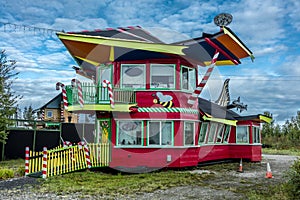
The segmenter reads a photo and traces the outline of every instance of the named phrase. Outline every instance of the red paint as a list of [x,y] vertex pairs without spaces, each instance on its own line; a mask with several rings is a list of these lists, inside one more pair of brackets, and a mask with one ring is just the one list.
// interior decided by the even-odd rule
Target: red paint
[[[181,58],[172,59],[158,59],[138,61],[114,62],[114,68],[113,81],[116,87],[120,87],[121,70],[121,64],[146,64],[145,72],[146,72],[146,90],[135,90],[136,104],[138,105],[130,107],[130,112],[97,112],[97,118],[112,118],[111,125],[111,161],[109,166],[113,168],[119,167],[130,168],[146,167],[149,168],[178,167],[197,166],[198,163],[217,160],[232,159],[248,159],[252,161],[261,161],[261,145],[243,144],[235,144],[236,140],[236,127],[231,127],[228,143],[214,144],[204,144],[198,145],[198,141],[200,129],[200,120],[204,114],[199,110],[198,114],[187,112],[162,112],[146,111],[146,109],[159,108],[167,108],[159,103],[155,103],[154,99],[158,99],[157,92],[161,92],[164,95],[168,95],[172,97],[172,108],[189,108],[188,99],[192,93],[181,91],[181,65],[197,68]],[[143,121],[142,125],[143,133],[142,137],[143,145],[139,146],[132,146],[128,147],[116,146],[116,133],[117,135],[116,126],[118,120],[139,120]],[[150,63],[169,64],[176,64],[175,85],[176,90],[154,90],[150,89]],[[169,120],[173,122],[173,129],[174,133],[173,140],[173,146],[159,146],[157,147],[148,145],[147,131],[147,125],[150,120],[163,121]],[[184,121],[195,121],[194,134],[195,146],[184,146]],[[239,121],[237,125],[247,125],[250,129],[254,122],[248,121]],[[252,129],[248,132],[250,136],[249,141],[252,141]],[[197,111],[197,102],[192,108]]]

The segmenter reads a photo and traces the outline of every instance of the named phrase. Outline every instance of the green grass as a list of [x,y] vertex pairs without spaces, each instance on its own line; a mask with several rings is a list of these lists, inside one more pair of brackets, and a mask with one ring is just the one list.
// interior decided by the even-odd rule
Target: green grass
[[155,172],[143,174],[114,174],[98,172],[79,172],[62,175],[60,176],[50,177],[43,181],[39,191],[44,193],[53,192],[59,194],[80,193],[82,195],[99,195],[101,196],[106,195],[113,197],[154,191],[158,189],[165,189],[176,186],[201,184],[202,181],[213,175],[211,174],[192,174],[187,171],[180,171],[166,170],[168,171]]
[[12,160],[0,161],[0,179],[6,179],[16,177],[24,176],[25,171],[24,164],[25,166],[25,161],[22,159],[16,159]]
[[289,155],[300,156],[300,149],[279,149],[267,148],[263,148],[262,151],[265,154],[270,154],[285,155]]

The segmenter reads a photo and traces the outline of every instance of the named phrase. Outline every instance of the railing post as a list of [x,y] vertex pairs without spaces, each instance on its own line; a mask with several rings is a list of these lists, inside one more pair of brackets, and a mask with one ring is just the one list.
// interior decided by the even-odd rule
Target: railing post
[[30,150],[28,146],[26,147],[25,148],[25,175],[26,177],[29,173],[29,152]]
[[42,169],[42,178],[46,178],[47,176],[47,147],[44,147],[43,150],[43,154]]

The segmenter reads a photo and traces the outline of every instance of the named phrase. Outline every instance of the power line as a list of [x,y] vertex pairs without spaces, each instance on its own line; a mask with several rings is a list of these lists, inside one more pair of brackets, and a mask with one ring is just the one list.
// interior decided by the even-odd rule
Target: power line
[[24,25],[20,25],[8,22],[4,22],[0,21],[0,25],[1,23],[3,26],[3,31],[6,32],[14,32],[18,31],[29,32],[27,31],[36,33],[49,34],[47,35],[52,34],[58,32],[64,32],[64,30],[57,30],[49,28],[45,28],[33,26]]

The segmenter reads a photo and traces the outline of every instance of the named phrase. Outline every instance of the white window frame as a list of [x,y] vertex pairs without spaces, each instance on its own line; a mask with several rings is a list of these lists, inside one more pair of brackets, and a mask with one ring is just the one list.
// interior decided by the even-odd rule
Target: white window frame
[[[231,126],[230,125],[226,125],[224,130],[223,139],[223,143],[228,143],[229,141],[231,129]],[[226,136],[227,138],[225,141]],[[227,132],[228,129],[228,134]]]
[[[207,136],[207,143],[211,143],[209,144],[215,143],[217,131],[218,131],[219,123],[211,122],[210,121],[210,126]],[[211,132],[213,129],[211,128],[214,128],[214,131],[213,133]],[[213,134],[211,138],[210,135],[211,137],[211,133],[212,134]],[[212,141],[209,140],[212,138]]]
[[[198,143],[199,144],[205,144],[206,143],[206,139],[209,128],[209,123],[207,122],[202,122],[201,125],[199,134]],[[203,131],[203,127],[204,129],[203,125],[206,125],[206,129],[204,133],[202,134],[204,134],[202,138],[201,139],[201,134]],[[203,141],[202,142],[200,141],[203,137]]]
[[[143,140],[144,142],[143,135],[143,121],[139,120],[118,120],[116,124],[117,124],[116,133],[117,133],[116,138],[116,146],[128,146],[132,147],[137,146],[143,146]],[[121,132],[120,131],[122,128],[120,126],[121,123],[140,123],[140,125],[141,129],[138,131],[142,132],[140,134],[140,143],[139,145],[137,140],[135,145],[134,142],[135,140],[132,141],[132,140],[129,141],[128,139],[127,142],[124,138],[124,145],[123,143],[118,140],[120,140],[120,136]],[[123,133],[129,136],[126,137],[129,138],[130,138],[129,131],[123,130]],[[133,138],[135,137],[130,137]],[[137,136],[136,138],[138,138]]]
[[[147,124],[147,145],[150,146],[173,146],[174,144],[174,122],[172,121],[160,121],[155,120],[151,121],[148,121]],[[150,144],[150,123],[152,122],[159,123],[159,144]],[[171,143],[169,144],[162,144],[162,123],[171,123]]]
[[[193,68],[187,66],[181,65],[181,89],[184,90],[189,91],[193,91],[195,89],[196,85],[196,78],[195,71],[197,71]],[[183,88],[183,87],[185,83],[184,84],[183,74],[183,70],[185,67],[188,71],[187,83],[185,84],[187,84],[187,88]],[[192,77],[190,77],[190,70],[192,70],[192,74],[195,74],[193,75],[194,77],[194,83],[191,83]]]
[[[176,83],[176,65],[174,64],[150,64],[150,89],[175,89]],[[153,77],[153,71],[152,73],[153,67],[156,68],[154,67],[159,67],[160,65],[163,71],[163,68],[168,67],[172,67],[173,69],[173,85],[171,86],[168,84],[161,83],[157,83],[152,81]]]
[[[121,75],[120,80],[121,84],[120,87],[122,88],[139,89],[145,89],[146,87],[146,64],[121,64],[121,72],[120,77]],[[126,66],[130,66],[143,67],[143,74],[142,81],[143,79],[142,87],[138,86],[139,85],[135,86],[132,83],[132,87],[124,86],[124,81],[124,77],[123,76],[125,72],[124,73],[124,68],[122,68]],[[126,85],[131,85],[129,84],[125,84]]]
[[[195,122],[184,122],[184,146],[194,146],[195,144]],[[192,138],[193,136],[192,140],[193,138],[193,143],[191,144],[186,144],[186,124],[192,124]]]
[[[226,128],[225,124],[220,124],[219,123],[218,128],[216,135],[215,143],[223,143],[224,139],[224,135],[225,129]],[[220,142],[218,142],[218,139],[220,139]]]
[[[261,131],[259,126],[252,126],[252,140],[253,144],[260,144],[261,142]],[[258,139],[258,143],[257,141]]]
[[[237,126],[236,127],[236,143],[239,144],[249,144],[249,126],[247,125],[239,125]],[[238,141],[238,128],[241,127],[246,128],[246,133],[247,137],[245,143],[243,140],[242,142]]]

